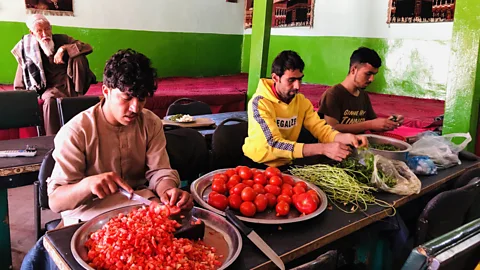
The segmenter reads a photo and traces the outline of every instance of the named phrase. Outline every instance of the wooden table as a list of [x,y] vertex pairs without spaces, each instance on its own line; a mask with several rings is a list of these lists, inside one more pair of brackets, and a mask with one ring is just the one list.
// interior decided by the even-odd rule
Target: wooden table
[[[313,219],[298,223],[282,225],[250,225],[281,257],[285,264],[312,251],[320,248],[388,216],[392,213],[392,209],[387,209],[377,206],[370,206],[365,213],[360,212],[352,214],[347,214],[334,207],[332,210],[328,210]],[[70,242],[73,235],[80,225],[75,225],[47,232],[44,241],[44,245],[60,269],[81,269],[80,265],[76,262],[71,253]],[[480,161],[463,161],[463,164],[446,170],[440,171],[438,175],[420,178],[422,182],[422,189],[419,195],[401,196],[383,193],[379,193],[377,197],[386,201],[398,207],[426,193],[459,176],[468,169],[475,167],[480,167]],[[237,269],[274,269],[273,263],[265,256],[247,239],[243,236],[243,250],[232,268]]]
[[37,180],[38,172],[42,161],[45,155],[53,146],[53,136],[44,136],[24,139],[8,140],[0,141],[0,150],[14,150],[25,149],[26,145],[35,146],[37,149],[37,155],[33,157],[11,158],[0,158],[0,216],[2,221],[0,224],[0,259],[0,269],[9,269],[11,266],[11,249],[9,223],[8,208],[8,194],[7,189],[31,184]]

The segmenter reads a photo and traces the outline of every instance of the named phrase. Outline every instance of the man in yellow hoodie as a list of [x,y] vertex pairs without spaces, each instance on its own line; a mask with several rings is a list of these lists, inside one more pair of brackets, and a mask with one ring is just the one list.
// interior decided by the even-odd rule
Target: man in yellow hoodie
[[[356,147],[366,145],[367,141],[365,137],[349,134],[340,133],[334,130],[314,111],[312,103],[299,92],[303,76],[304,62],[296,52],[290,51],[283,51],[275,59],[272,65],[272,79],[261,79],[256,92],[248,103],[248,135],[243,146],[243,151],[246,157],[257,163],[275,167],[292,164],[304,164],[301,158],[323,155],[340,162],[350,154],[350,145]],[[318,139],[319,143],[305,144],[297,141],[303,125],[314,137]]]

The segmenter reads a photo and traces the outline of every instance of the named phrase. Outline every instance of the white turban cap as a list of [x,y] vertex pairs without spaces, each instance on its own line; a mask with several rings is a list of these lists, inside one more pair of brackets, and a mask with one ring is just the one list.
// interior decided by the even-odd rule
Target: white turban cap
[[39,22],[44,21],[49,23],[48,19],[43,15],[41,14],[36,14],[29,17],[26,22],[27,27],[32,31],[33,31],[35,24]]

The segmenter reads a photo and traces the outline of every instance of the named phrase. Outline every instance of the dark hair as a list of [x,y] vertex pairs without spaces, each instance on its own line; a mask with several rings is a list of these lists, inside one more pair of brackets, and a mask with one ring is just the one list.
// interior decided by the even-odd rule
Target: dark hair
[[112,89],[118,88],[120,91],[128,93],[131,96],[139,98],[152,97],[157,88],[157,74],[155,69],[151,65],[151,61],[146,56],[131,49],[125,49],[117,52],[108,60],[104,69],[103,80],[104,85]]
[[305,65],[303,61],[299,55],[295,52],[290,50],[285,50],[287,51],[282,51],[274,60],[272,66],[272,73],[274,73],[280,77],[282,77],[285,71],[288,70],[297,70],[298,68],[302,73],[305,66]]
[[373,50],[365,47],[361,47],[359,48],[353,52],[350,58],[350,67],[351,67],[356,64],[360,64],[367,63],[371,65],[375,68],[379,68],[381,66],[382,62],[381,58],[379,56],[376,51]]

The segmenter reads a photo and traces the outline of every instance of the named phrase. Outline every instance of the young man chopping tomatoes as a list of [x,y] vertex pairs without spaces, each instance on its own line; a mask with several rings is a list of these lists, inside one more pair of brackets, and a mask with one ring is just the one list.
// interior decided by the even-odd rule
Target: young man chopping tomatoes
[[[303,61],[297,53],[292,51],[283,51],[275,59],[272,65],[272,79],[261,79],[256,92],[248,103],[248,135],[243,146],[243,151],[246,157],[257,163],[267,166],[275,167],[292,164],[303,164],[307,163],[306,157],[311,157],[323,155],[340,162],[350,154],[350,146],[357,147],[367,145],[366,137],[343,133],[334,130],[314,111],[312,103],[303,95],[299,93],[305,65]],[[302,126],[306,128],[319,142],[308,144],[297,142]],[[310,158],[308,162],[316,162]]]
[[119,187],[148,199],[154,199],[158,196],[164,204],[184,208],[193,208],[193,202],[190,194],[178,188],[180,182],[178,173],[171,168],[166,149],[166,142],[161,119],[152,112],[144,108],[147,97],[152,97],[157,87],[156,81],[157,75],[148,58],[140,53],[128,49],[119,51],[109,59],[104,70],[104,77],[102,91],[104,97],[100,103],[79,114],[62,127],[55,139],[55,148],[53,155],[56,163],[48,183],[49,205],[52,210],[61,213],[65,225],[85,221],[114,208],[138,203],[129,199],[117,192]]

